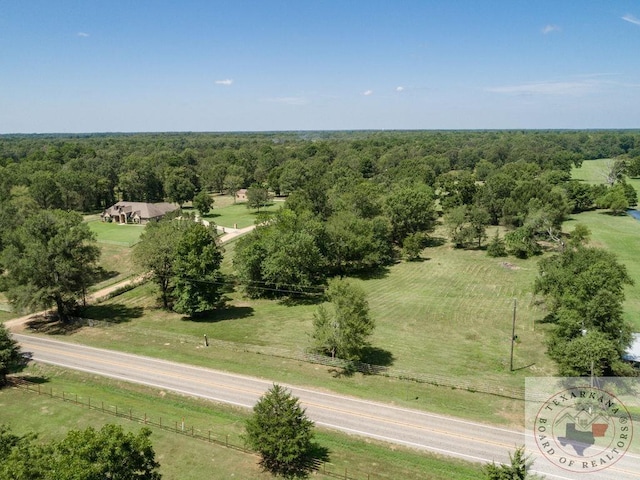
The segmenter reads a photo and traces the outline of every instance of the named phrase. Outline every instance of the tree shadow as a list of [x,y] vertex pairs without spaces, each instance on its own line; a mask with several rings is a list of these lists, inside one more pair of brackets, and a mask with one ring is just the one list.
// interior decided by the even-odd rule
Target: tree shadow
[[[33,384],[39,385],[48,383],[50,381],[48,378],[40,376],[25,375],[21,375],[16,378],[18,378],[26,382]],[[29,354],[29,358],[30,356],[30,352],[26,352]],[[29,360],[30,362],[30,357]]]
[[369,364],[373,367],[388,367],[394,364],[395,359],[392,353],[386,350],[376,347],[368,346],[363,349],[361,359],[363,363]]
[[441,246],[447,243],[447,239],[445,237],[433,236],[427,236],[424,241],[424,245],[426,248],[430,247],[434,247]]
[[350,275],[354,277],[362,280],[381,279],[386,278],[389,274],[389,270],[390,270],[388,266],[379,266],[375,268],[364,270]]
[[334,378],[349,378],[359,372],[363,375],[377,375],[384,374],[390,366],[394,363],[395,359],[392,353],[386,350],[377,347],[367,346],[361,352],[361,357],[359,361],[345,361],[343,368],[337,367],[328,370]]
[[624,211],[617,212],[609,210],[602,210],[598,212],[598,214],[613,217],[619,217],[626,216],[627,214],[626,210]]
[[425,257],[420,256],[416,257],[404,260],[408,263],[422,263],[428,261],[432,260],[431,259],[430,257]]
[[299,478],[306,478],[312,472],[320,472],[324,464],[330,461],[330,453],[329,449],[313,441],[308,451],[301,477]]
[[82,327],[84,323],[81,319],[73,318],[66,322],[61,321],[57,315],[42,315],[34,317],[26,323],[27,328],[32,331],[38,333],[42,333],[50,335],[69,335]]
[[312,305],[316,305],[324,302],[325,298],[323,294],[311,294],[313,295],[301,296],[293,296],[282,298],[278,301],[281,305],[289,307],[297,306]]
[[254,308],[247,306],[225,306],[225,307],[203,313],[195,316],[182,318],[183,321],[189,321],[197,323],[214,323],[231,320],[236,320],[251,317],[254,315]]
[[552,312],[541,319],[536,321],[536,323],[545,324],[553,324],[557,323],[557,318]]
[[102,267],[97,267],[94,272],[93,277],[93,284],[97,284],[115,277],[121,273],[113,270],[107,270]]
[[139,318],[143,315],[144,309],[138,306],[133,307],[122,304],[101,304],[88,306],[83,309],[83,317],[87,319],[89,323],[92,320],[102,321],[116,324],[128,322],[135,318]]

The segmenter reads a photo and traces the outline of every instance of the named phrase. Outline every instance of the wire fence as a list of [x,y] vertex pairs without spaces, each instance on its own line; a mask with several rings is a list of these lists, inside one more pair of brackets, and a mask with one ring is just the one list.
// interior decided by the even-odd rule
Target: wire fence
[[[484,379],[480,381],[476,378],[464,378],[428,373],[409,371],[387,366],[345,360],[317,354],[302,349],[292,350],[282,348],[239,343],[207,338],[206,343],[209,347],[216,347],[234,351],[254,353],[333,367],[346,371],[357,372],[367,375],[375,375],[407,381],[438,386],[518,400],[525,400],[525,390],[524,386],[519,387],[506,385],[500,382]],[[177,340],[183,344],[203,344],[202,340],[191,335],[178,335],[172,334],[170,339]],[[78,319],[89,326],[109,328],[114,323],[107,321],[88,320]],[[164,333],[144,330],[147,337],[162,337]]]
[[[221,434],[211,430],[205,430],[188,424],[184,418],[178,420],[152,416],[139,412],[135,412],[130,408],[124,408],[108,404],[103,401],[81,396],[63,391],[54,391],[52,387],[46,387],[41,384],[32,382],[20,377],[8,377],[7,382],[13,387],[46,396],[53,399],[57,399],[81,407],[97,411],[103,414],[124,419],[144,425],[152,427],[176,434],[189,437],[243,453],[253,455],[258,455],[254,451],[246,448],[238,435]],[[371,474],[350,471],[346,468],[338,472],[335,466],[320,460],[313,460],[311,470],[316,475],[321,475],[331,478],[347,480],[370,480],[376,478]]]

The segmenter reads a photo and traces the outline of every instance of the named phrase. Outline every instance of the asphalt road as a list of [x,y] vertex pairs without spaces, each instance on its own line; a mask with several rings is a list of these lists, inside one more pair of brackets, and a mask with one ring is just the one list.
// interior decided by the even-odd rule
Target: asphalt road
[[[308,416],[318,425],[356,435],[366,437],[475,462],[509,462],[508,453],[525,443],[525,433],[440,415],[289,385],[283,385],[292,391],[306,409]],[[25,352],[31,352],[33,360],[95,374],[173,391],[214,401],[249,408],[272,386],[270,381],[151,358],[57,341],[46,338],[14,334]],[[551,478],[565,479],[586,478],[609,480],[640,479],[640,456],[628,453],[613,466],[596,474],[554,473],[546,465],[545,460],[537,458],[533,452],[536,470]]]

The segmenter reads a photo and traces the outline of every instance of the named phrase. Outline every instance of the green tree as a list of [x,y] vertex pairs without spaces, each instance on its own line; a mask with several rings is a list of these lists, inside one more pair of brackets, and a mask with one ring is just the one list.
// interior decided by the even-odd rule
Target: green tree
[[619,215],[627,210],[630,206],[628,197],[623,184],[618,184],[609,188],[605,194],[597,199],[596,203],[599,208],[606,208],[610,209],[612,214]]
[[174,301],[173,306],[174,311],[191,316],[210,310],[218,306],[221,300],[221,280],[220,267],[222,260],[222,252],[217,240],[217,235],[214,227],[209,228],[200,223],[194,222],[189,222],[180,229],[180,236],[175,247],[175,255],[173,260],[172,293]]
[[268,190],[264,187],[258,184],[252,184],[247,190],[247,208],[259,210],[269,202],[270,198]]
[[140,237],[140,241],[134,246],[134,258],[137,263],[151,273],[152,278],[159,287],[163,308],[168,309],[170,304],[172,287],[171,280],[173,276],[173,266],[177,241],[176,228],[177,222],[169,221],[161,221],[159,222],[152,222],[146,225],[145,229]]
[[193,207],[198,210],[201,216],[206,216],[211,211],[214,201],[212,197],[207,192],[203,190],[194,196],[193,201]]
[[434,229],[437,216],[435,209],[435,204],[433,196],[433,191],[428,187],[424,185],[417,185],[413,186],[404,186],[396,188],[386,199],[385,206],[385,211],[392,225],[392,235],[395,242],[401,245],[404,238],[410,234],[420,232],[430,233]]
[[312,339],[314,349],[318,352],[347,360],[360,360],[365,347],[369,346],[368,339],[375,328],[375,324],[369,313],[369,307],[364,290],[344,279],[337,278],[329,281],[326,296],[330,303],[329,307],[320,306],[314,315]]
[[217,236],[214,230],[190,219],[153,222],[148,224],[135,247],[135,257],[137,262],[151,273],[153,279],[159,287],[163,308],[167,309],[171,308],[180,313],[192,315],[212,309],[219,303],[221,296],[221,280],[219,270],[222,259],[222,253],[217,241]]
[[6,384],[6,378],[7,374],[14,372],[24,364],[24,360],[17,342],[13,339],[3,324],[0,324],[0,388]]
[[360,271],[382,265],[391,260],[392,254],[390,239],[390,226],[386,219],[379,217],[371,219],[358,217],[354,212],[343,210],[334,213],[325,223],[326,231],[324,246],[330,267],[336,274],[342,274]]
[[17,437],[5,428],[0,427],[0,451],[6,450],[9,454],[0,456],[0,480],[89,480],[108,479],[131,480],[161,480],[161,475],[157,470],[159,466],[150,440],[151,430],[144,428],[137,434],[125,433],[120,425],[107,424],[98,431],[90,427],[84,430],[70,430],[63,440],[50,442],[42,445],[37,443],[35,436]]
[[503,257],[507,256],[507,252],[505,242],[500,236],[498,230],[496,229],[495,236],[492,238],[487,247],[487,252],[488,256],[493,257]]
[[[578,375],[590,375],[590,362],[595,360],[597,368],[607,374],[626,374],[627,370],[620,359],[631,343],[631,325],[622,318],[625,286],[633,283],[624,265],[620,264],[613,253],[602,249],[577,246],[554,256],[542,259],[539,263],[539,273],[534,286],[535,292],[545,296],[551,319],[555,325],[551,333],[549,343],[549,355],[558,362],[561,371]],[[576,352],[582,345],[591,359],[586,363]]]
[[404,239],[402,248],[402,252],[403,256],[406,260],[411,261],[419,259],[422,251],[424,247],[425,239],[423,234],[419,233],[415,233],[409,235]]
[[62,208],[62,195],[53,173],[48,171],[37,171],[30,177],[29,193],[41,209]]
[[114,424],[108,424],[97,431],[91,427],[84,430],[71,430],[61,442],[55,445],[56,456],[59,460],[54,471],[60,472],[59,479],[75,479],[78,472],[83,472],[84,478],[91,479],[105,478],[135,480],[153,480],[160,479],[161,475],[156,471],[159,466],[155,459],[155,454],[150,440],[151,430],[144,428],[137,434],[125,433],[122,427]]
[[523,226],[507,233],[504,237],[505,245],[508,253],[517,257],[525,259],[540,253],[541,249],[535,238],[535,232],[530,226]]
[[276,213],[267,224],[258,226],[252,233],[240,239],[237,243],[233,262],[239,279],[245,287],[248,294],[255,296],[270,294],[274,295],[293,294],[306,291],[307,288],[316,288],[317,283],[322,283],[327,274],[326,270],[327,260],[322,251],[322,242],[324,227],[321,222],[308,211],[304,210],[298,213],[286,208]]
[[59,317],[62,321],[68,321],[77,301],[85,292],[95,273],[100,252],[95,243],[95,236],[77,213],[58,210],[44,210],[30,216],[17,228],[13,231],[8,244],[2,253],[2,264],[7,272],[6,282],[8,286],[7,296],[15,307],[22,309],[56,306]]
[[169,201],[177,203],[181,206],[186,202],[192,200],[198,187],[196,175],[191,168],[183,167],[174,167],[169,169],[165,172],[164,189],[166,195]]
[[496,465],[495,462],[483,466],[483,472],[485,480],[525,480],[529,479],[540,478],[529,473],[531,467],[533,462],[525,453],[524,447],[518,447],[513,454],[509,453],[510,461],[509,465],[504,464]]
[[266,394],[262,396],[254,407],[252,416],[246,421],[244,437],[247,445],[258,452],[261,457],[260,465],[266,470],[276,475],[281,475],[287,478],[305,476],[309,472],[314,444],[313,422],[307,418],[305,411],[300,405],[298,399],[281,386],[274,384]]

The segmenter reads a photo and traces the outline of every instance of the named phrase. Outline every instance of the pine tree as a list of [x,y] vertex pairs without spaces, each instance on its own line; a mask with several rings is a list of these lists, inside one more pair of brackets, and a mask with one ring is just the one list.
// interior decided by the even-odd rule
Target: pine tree
[[298,399],[281,386],[274,384],[272,388],[262,397],[254,407],[253,414],[246,422],[245,440],[247,445],[258,452],[261,456],[260,464],[266,470],[274,474],[290,478],[302,475],[309,471],[313,444],[313,422],[307,418],[305,411],[300,405]]

